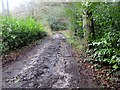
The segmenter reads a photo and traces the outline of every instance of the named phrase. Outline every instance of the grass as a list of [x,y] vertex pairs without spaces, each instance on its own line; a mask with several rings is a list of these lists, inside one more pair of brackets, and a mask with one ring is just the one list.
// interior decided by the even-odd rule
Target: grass
[[82,39],[76,38],[70,30],[65,30],[67,31],[60,31],[66,38],[68,43],[78,52],[82,52],[81,53],[85,52],[85,43],[84,39]]

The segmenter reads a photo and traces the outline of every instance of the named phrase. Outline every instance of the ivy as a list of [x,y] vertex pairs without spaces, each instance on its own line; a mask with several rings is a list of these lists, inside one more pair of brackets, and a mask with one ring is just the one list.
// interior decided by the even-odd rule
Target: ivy
[[114,70],[120,69],[120,25],[120,2],[85,2],[78,2],[74,3],[69,3],[67,8],[66,9],[66,14],[69,19],[70,23],[70,30],[71,30],[75,33],[74,35],[78,37],[84,37],[85,30],[83,30],[83,18],[84,11],[91,12],[92,12],[92,14],[94,25],[94,30],[95,34],[94,36],[90,36],[88,40],[89,40],[88,42],[89,50],[91,51],[92,48],[92,52],[93,51],[91,56],[99,62],[103,62],[106,63],[112,67],[110,68],[116,69]]

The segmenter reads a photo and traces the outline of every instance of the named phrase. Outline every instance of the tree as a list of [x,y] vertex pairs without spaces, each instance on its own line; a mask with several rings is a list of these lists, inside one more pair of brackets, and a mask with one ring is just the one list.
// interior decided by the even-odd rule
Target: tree
[[83,13],[83,24],[84,36],[85,40],[87,40],[88,41],[90,37],[94,37],[95,34],[94,29],[94,25],[93,21],[92,10],[91,12],[90,8],[92,5],[92,3],[86,2],[84,3],[82,3]]
[[9,0],[7,0],[6,5],[7,3],[7,15],[9,16],[10,13],[9,8]]
[[4,1],[2,0],[2,14],[4,15],[5,10],[4,5]]
[[[2,0],[2,14],[5,15],[7,14],[9,16],[10,15],[9,6],[9,0],[6,0],[6,3],[3,1],[5,0]],[[6,10],[5,8],[5,4],[7,6]]]

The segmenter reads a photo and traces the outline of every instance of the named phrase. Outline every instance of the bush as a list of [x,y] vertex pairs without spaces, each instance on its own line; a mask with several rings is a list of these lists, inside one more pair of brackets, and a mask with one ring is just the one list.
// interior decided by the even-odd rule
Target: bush
[[112,32],[108,31],[110,32],[106,33],[105,34],[100,40],[96,40],[92,42],[92,44],[94,47],[94,52],[93,57],[96,58],[97,61],[101,62],[106,63],[112,66],[113,69],[120,69],[120,48],[119,50],[120,46],[120,32],[118,31],[110,31]]
[[[67,23],[62,21],[62,19],[59,18],[53,18],[48,20],[51,28],[53,31],[64,30],[68,29],[67,28]],[[68,21],[66,20],[64,20],[63,18],[64,21]]]
[[39,39],[40,39],[46,35],[45,30],[44,32],[44,28],[40,22],[39,23],[35,21],[35,20],[30,17],[29,17],[25,19],[20,18],[6,17],[2,17],[2,31],[1,29],[2,33],[2,42],[1,47],[3,48],[1,48],[3,53],[4,53],[10,50],[16,49],[23,46],[27,45],[33,41]]
[[[114,70],[116,70],[120,69],[120,31],[119,26],[120,14],[119,9],[120,11],[120,3],[118,2],[114,3],[97,3],[99,4],[93,12],[93,16],[95,21],[94,25],[95,31],[95,40],[92,40],[92,43],[94,47],[94,51],[93,55],[96,59],[98,61],[101,63],[101,62],[111,66]],[[106,10],[103,10],[104,9]]]

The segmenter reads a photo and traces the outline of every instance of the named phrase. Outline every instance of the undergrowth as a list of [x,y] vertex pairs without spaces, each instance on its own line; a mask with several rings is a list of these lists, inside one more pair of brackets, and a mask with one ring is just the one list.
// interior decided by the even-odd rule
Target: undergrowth
[[2,27],[1,29],[2,33],[1,31],[1,35],[0,37],[3,37],[1,38],[2,42],[0,45],[2,53],[3,54],[8,52],[12,50],[14,50],[20,47],[22,47],[28,45],[32,42],[39,39],[43,38],[46,34],[46,33],[43,26],[41,22],[37,22],[33,19],[31,17],[25,18],[27,19],[19,18],[15,18],[11,16],[9,17],[7,17],[3,16],[5,17],[0,17],[1,21],[2,21],[1,23]]

